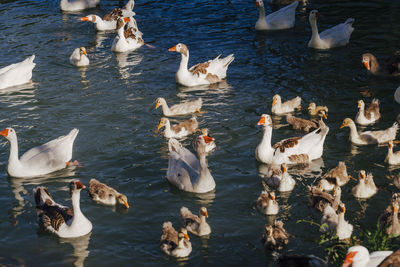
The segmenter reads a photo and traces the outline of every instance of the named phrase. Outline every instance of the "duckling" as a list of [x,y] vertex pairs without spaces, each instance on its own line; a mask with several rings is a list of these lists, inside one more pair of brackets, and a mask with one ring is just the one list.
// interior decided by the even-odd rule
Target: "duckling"
[[170,122],[167,118],[163,117],[161,118],[156,130],[157,132],[160,128],[165,127],[164,134],[165,138],[181,138],[187,136],[196,132],[198,127],[198,122],[195,116],[187,120],[175,125],[171,126]]
[[395,165],[400,164],[400,151],[393,152],[393,149],[394,143],[392,140],[388,142],[388,151],[387,155],[385,159],[385,162],[391,165]]
[[193,214],[188,208],[184,207],[183,206],[180,210],[181,217],[183,222],[183,226],[190,232],[198,236],[202,236],[209,235],[211,232],[211,228],[207,222],[206,223],[206,218],[208,218],[208,213],[206,207],[201,207],[200,210],[199,215],[200,213],[200,218],[196,215]]
[[287,166],[284,162],[281,166],[282,172],[282,176],[278,189],[279,192],[285,192],[292,191],[296,183],[296,182],[287,171]]
[[[289,113],[286,117],[287,122],[291,125],[293,129],[302,131],[307,132],[309,132],[318,128],[319,126],[316,122],[309,120],[304,119],[296,117],[290,114]],[[320,110],[318,114],[319,116],[324,118],[327,119],[327,118],[326,114],[324,110]]]
[[367,105],[367,107],[365,110],[365,104],[363,100],[359,100],[358,102],[358,106],[359,110],[356,116],[355,121],[357,124],[363,125],[367,125],[375,123],[375,122],[381,118],[379,107],[379,100],[377,99],[373,99],[371,103]]
[[320,111],[325,111],[323,112],[328,113],[328,107],[324,106],[317,106],[315,102],[311,102],[308,107],[308,111],[311,116],[315,116],[319,114]]
[[262,235],[261,237],[261,241],[265,248],[276,251],[277,250],[282,250],[284,246],[288,244],[290,236],[292,236],[284,229],[283,224],[283,223],[284,222],[275,220],[273,224],[274,225],[265,225],[265,231]]
[[265,231],[262,235],[261,237],[261,241],[265,248],[267,248],[273,250],[282,250],[284,246],[286,246],[288,243],[291,236],[288,232],[284,229],[282,221],[275,220],[273,224],[274,225],[268,225],[270,224],[265,225]]
[[125,195],[118,192],[114,189],[110,187],[103,183],[102,183],[95,179],[91,179],[89,183],[89,186],[88,191],[89,195],[92,199],[93,200],[106,205],[115,205],[118,203],[123,205],[127,208],[129,208],[129,205],[127,201],[127,197]]
[[334,230],[335,235],[338,236],[339,240],[347,239],[350,238],[353,230],[353,225],[352,225],[347,221],[346,221],[344,217],[346,209],[344,203],[340,203],[338,209],[338,221],[335,229]]
[[357,198],[368,198],[373,196],[377,191],[378,190],[373,180],[373,177],[371,173],[366,174],[364,170],[360,170],[359,173],[359,183],[355,186],[352,189],[353,195]]
[[76,66],[81,67],[88,66],[89,64],[89,58],[87,57],[87,53],[85,47],[81,47],[75,49],[69,59],[71,64]]
[[309,187],[309,199],[311,203],[312,206],[316,209],[322,213],[327,205],[331,205],[335,211],[336,210],[337,210],[340,200],[341,196],[341,187],[335,184],[335,188],[333,190],[333,196],[326,192],[322,191],[322,187],[319,183],[317,186]]
[[323,211],[323,215],[321,219],[321,231],[324,232],[334,231],[336,228],[338,220],[338,216],[334,208],[330,205],[326,205],[326,206]]
[[258,210],[262,213],[268,215],[274,215],[278,214],[279,210],[279,206],[276,200],[275,199],[275,193],[273,192],[262,191],[257,201],[256,205]]
[[266,174],[262,177],[266,184],[273,187],[278,187],[282,178],[282,166],[280,166],[276,164],[270,164],[272,165],[268,165],[268,168]]
[[168,117],[180,115],[184,115],[192,113],[199,112],[202,106],[202,98],[199,98],[196,100],[173,105],[173,106],[169,107],[165,99],[161,97],[156,99],[156,104],[155,109],[158,109],[159,106],[162,106],[163,115]]
[[352,178],[347,172],[347,168],[344,161],[340,161],[337,166],[326,173],[321,179],[319,183],[320,183],[324,191],[331,191],[335,186],[336,185],[342,186],[346,184],[349,180],[351,178]]
[[350,127],[350,141],[355,144],[359,145],[380,144],[386,143],[396,138],[398,127],[398,123],[396,122],[389,128],[384,130],[374,131],[367,131],[358,133],[356,126],[353,120],[349,118],[345,118],[340,128],[346,127]]
[[271,110],[273,114],[282,114],[292,112],[296,109],[301,109],[301,98],[298,96],[294,98],[283,103],[282,102],[280,95],[277,94],[273,96],[272,108]]
[[380,229],[385,229],[386,234],[396,237],[400,235],[400,223],[398,217],[399,208],[399,204],[397,200],[392,200],[392,202],[390,206],[382,213],[378,219],[379,223]]
[[190,254],[192,250],[192,246],[189,237],[185,228],[180,228],[178,233],[174,228],[171,222],[163,222],[163,233],[161,237],[160,243],[160,247],[163,252],[168,255],[179,258],[186,257]]

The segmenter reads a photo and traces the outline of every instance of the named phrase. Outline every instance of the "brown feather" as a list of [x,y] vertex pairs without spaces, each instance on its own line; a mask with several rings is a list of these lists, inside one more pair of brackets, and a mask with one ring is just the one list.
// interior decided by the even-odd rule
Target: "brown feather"
[[384,259],[378,266],[379,267],[395,267],[400,266],[400,248],[393,253]]
[[188,70],[194,75],[198,75],[199,78],[201,72],[201,74],[206,74],[207,72],[207,68],[209,67],[210,63],[211,62],[207,62],[203,63],[200,63],[193,66]]
[[103,20],[106,21],[111,21],[118,20],[119,17],[122,17],[122,9],[120,8],[114,8],[112,11],[105,15],[104,14]]
[[282,153],[285,152],[286,148],[290,148],[293,147],[298,144],[298,141],[302,138],[300,137],[293,137],[281,141],[273,145],[273,149],[275,150],[279,148]]

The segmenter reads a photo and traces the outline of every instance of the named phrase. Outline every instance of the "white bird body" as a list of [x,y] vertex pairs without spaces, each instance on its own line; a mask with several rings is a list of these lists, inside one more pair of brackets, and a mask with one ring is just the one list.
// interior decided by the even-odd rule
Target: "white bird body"
[[354,19],[352,18],[347,19],[344,23],[339,24],[320,33],[318,33],[317,21],[317,17],[318,11],[316,10],[310,11],[309,20],[311,26],[312,32],[311,40],[309,41],[308,46],[313,48],[322,50],[340,46],[344,46],[348,44],[351,35],[354,30],[352,26]]
[[358,103],[359,110],[356,116],[355,121],[357,124],[364,125],[369,125],[374,123],[378,120],[380,119],[379,103],[379,99],[373,99],[371,103],[368,106],[366,110],[365,108],[365,104],[363,100],[359,100]]
[[127,21],[134,21],[134,19],[125,17],[123,18],[119,18],[117,22],[117,35],[113,41],[111,51],[118,52],[123,52],[132,51],[137,49],[144,45],[144,42],[142,38],[142,33],[138,30],[136,26],[136,22],[128,24],[128,27],[125,31],[124,27]]
[[18,156],[18,143],[17,136],[14,129],[8,128],[0,132],[0,134],[10,141],[10,153],[7,171],[10,176],[17,177],[30,177],[44,175],[67,167],[72,157],[73,143],[79,131],[78,129],[72,129],[68,135],[61,136],[42,145],[33,148],[24,153],[19,159]]
[[95,8],[100,2],[100,0],[61,0],[60,3],[60,9],[64,11],[71,11],[71,12],[75,11],[79,11],[91,8]]
[[296,109],[302,108],[301,107],[301,98],[298,96],[292,99],[286,101],[282,103],[282,101],[280,95],[277,94],[273,96],[273,99],[271,111],[274,114],[283,114],[287,113],[292,112]]
[[388,146],[388,151],[387,155],[385,159],[385,162],[391,165],[396,165],[400,164],[400,151],[393,152],[393,141],[389,141]]
[[216,83],[223,81],[226,77],[226,73],[229,65],[234,59],[233,53],[224,58],[220,58],[221,55],[217,56],[215,59],[202,63],[197,64],[188,69],[189,54],[189,50],[185,44],[180,43],[169,49],[169,51],[179,52],[181,55],[181,60],[179,68],[176,74],[176,82],[182,85],[190,87],[191,86],[204,85]]
[[378,190],[374,182],[373,177],[371,173],[369,173],[366,175],[364,170],[359,171],[359,183],[355,186],[352,188],[352,192],[355,198],[369,198],[376,194],[377,190]]
[[203,207],[200,210],[200,217],[197,217],[199,216],[193,214],[188,208],[184,207],[182,207],[180,211],[181,217],[183,222],[183,226],[190,232],[198,236],[203,236],[211,234],[211,229],[210,225],[206,222],[206,218],[208,218],[207,208]]
[[288,5],[266,16],[265,15],[265,8],[262,0],[256,0],[256,7],[258,7],[259,13],[259,17],[256,23],[255,28],[257,30],[279,30],[288,29],[294,27],[295,21],[295,15],[296,9],[299,3],[297,0]]
[[83,47],[79,48],[76,48],[73,52],[69,59],[71,64],[79,67],[88,66],[90,62],[89,63],[89,59],[87,56],[86,49]]
[[342,267],[350,267],[348,266],[357,267],[375,267],[380,266],[381,262],[383,264],[387,261],[392,264],[382,266],[398,266],[399,262],[399,249],[394,253],[391,251],[376,251],[370,254],[368,251],[368,249],[362,246],[353,246],[348,249],[347,254]]
[[198,158],[175,139],[169,139],[169,163],[167,173],[167,177],[168,181],[179,189],[184,191],[196,193],[205,193],[215,189],[215,181],[209,170],[205,155],[205,144],[209,137],[205,136],[199,136],[196,140],[196,150],[199,158]]
[[182,103],[173,105],[174,106],[169,107],[165,99],[161,97],[156,100],[156,105],[155,109],[156,109],[160,106],[162,107],[163,115],[169,117],[173,116],[184,115],[192,113],[199,112],[202,106],[202,98],[199,98],[196,100]]
[[264,214],[269,215],[274,215],[278,214],[279,210],[279,206],[275,198],[275,193],[273,192],[262,191],[258,199],[257,200],[256,206],[259,211]]
[[23,61],[9,65],[0,69],[0,90],[8,87],[15,86],[23,84],[30,82],[32,75],[32,71],[36,64],[33,61],[36,55],[32,55]]

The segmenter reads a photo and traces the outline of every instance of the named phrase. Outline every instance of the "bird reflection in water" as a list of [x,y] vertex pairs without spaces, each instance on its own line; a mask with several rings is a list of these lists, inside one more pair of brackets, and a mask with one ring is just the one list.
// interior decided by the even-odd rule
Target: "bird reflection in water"
[[89,244],[91,236],[91,231],[89,234],[76,238],[62,238],[58,241],[62,244],[66,243],[69,244],[73,247],[73,251],[72,255],[75,259],[73,263],[73,266],[78,267],[83,267],[85,259],[87,258],[90,252],[88,249]]
[[143,55],[141,55],[135,52],[126,52],[124,53],[116,53],[116,57],[118,64],[118,70],[120,74],[122,79],[129,79],[130,77],[134,75],[138,76],[141,75],[141,72],[134,73],[131,67],[133,67],[139,64],[143,59]]

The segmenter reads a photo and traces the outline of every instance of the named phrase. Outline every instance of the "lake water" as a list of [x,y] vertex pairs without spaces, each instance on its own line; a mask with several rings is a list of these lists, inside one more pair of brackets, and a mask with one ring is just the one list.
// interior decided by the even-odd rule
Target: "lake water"
[[[295,28],[277,32],[255,32],[254,27],[258,14],[252,1],[137,1],[135,6],[136,18],[144,39],[156,48],[143,47],[128,54],[115,54],[109,50],[115,33],[97,34],[92,24],[78,21],[80,17],[93,13],[103,15],[118,5],[119,1],[101,1],[99,8],[75,13],[61,13],[58,1],[0,1],[0,67],[19,61],[32,54],[36,55],[33,77],[34,84],[0,91],[0,128],[14,127],[18,134],[20,153],[66,133],[76,126],[80,131],[75,143],[73,157],[84,165],[73,172],[62,171],[50,176],[33,179],[9,178],[6,171],[10,146],[5,139],[1,139],[0,169],[0,263],[33,266],[81,265],[84,260],[85,266],[124,266],[133,265],[172,266],[273,265],[273,256],[263,248],[260,238],[264,225],[273,219],[260,214],[255,208],[255,203],[263,187],[259,173],[266,166],[256,163],[254,152],[261,138],[262,129],[256,124],[261,114],[270,113],[272,96],[278,92],[284,100],[299,95],[303,100],[303,111],[294,114],[308,119],[306,108],[311,101],[329,106],[328,124],[330,128],[322,158],[306,169],[290,168],[289,172],[297,179],[297,185],[291,194],[276,194],[282,209],[276,218],[283,220],[287,231],[295,236],[284,251],[326,257],[320,245],[318,228],[295,222],[301,218],[319,222],[320,215],[308,207],[307,189],[321,174],[337,165],[337,161],[345,161],[350,174],[356,177],[360,168],[372,172],[380,191],[368,201],[358,201],[350,194],[355,182],[351,180],[342,190],[342,198],[347,208],[346,218],[356,227],[354,233],[358,235],[361,229],[375,227],[377,217],[390,202],[391,193],[398,191],[385,176],[399,172],[383,163],[387,150],[386,146],[354,147],[348,141],[349,129],[338,129],[345,117],[355,118],[358,98],[369,102],[375,97],[380,99],[382,120],[367,129],[383,129],[393,124],[400,110],[392,96],[400,79],[374,77],[368,74],[361,63],[361,53],[371,52],[381,59],[398,49],[400,34],[400,2],[388,0],[346,1],[314,1],[305,9],[298,8]],[[171,104],[203,97],[205,114],[198,117],[200,127],[208,127],[217,144],[217,149],[208,157],[209,167],[216,182],[216,191],[201,195],[182,192],[170,186],[166,179],[168,164],[167,140],[154,132],[161,115],[160,110],[154,110],[156,97],[164,97]],[[82,191],[81,208],[94,225],[91,235],[72,240],[62,240],[38,230],[32,190],[36,185],[46,185],[58,202],[70,205],[68,183],[73,178],[79,178],[86,186],[92,177],[106,183],[127,195],[131,206],[128,210],[97,205]],[[171,220],[176,228],[180,224],[179,209],[184,205],[196,213],[202,205],[207,207],[213,232],[209,238],[201,239],[191,235],[193,250],[189,258],[178,261],[163,254],[158,245],[163,222]],[[235,61],[229,66],[227,83],[212,86],[187,88],[176,85],[175,76],[181,55],[167,51],[178,42],[186,43],[190,51],[190,65],[208,60],[220,54],[235,54]],[[336,25],[349,17],[355,18],[354,30],[349,46],[325,51],[316,51],[306,47],[311,34],[308,20],[308,12],[316,8],[324,15],[319,21],[320,30]],[[75,47],[86,46],[91,63],[87,70],[80,70],[70,65],[68,59]],[[286,127],[273,130],[273,142],[299,134]],[[285,123],[285,118],[273,117],[277,126]],[[182,142],[190,147],[192,136]],[[266,2],[266,14],[271,13],[271,6]]]

